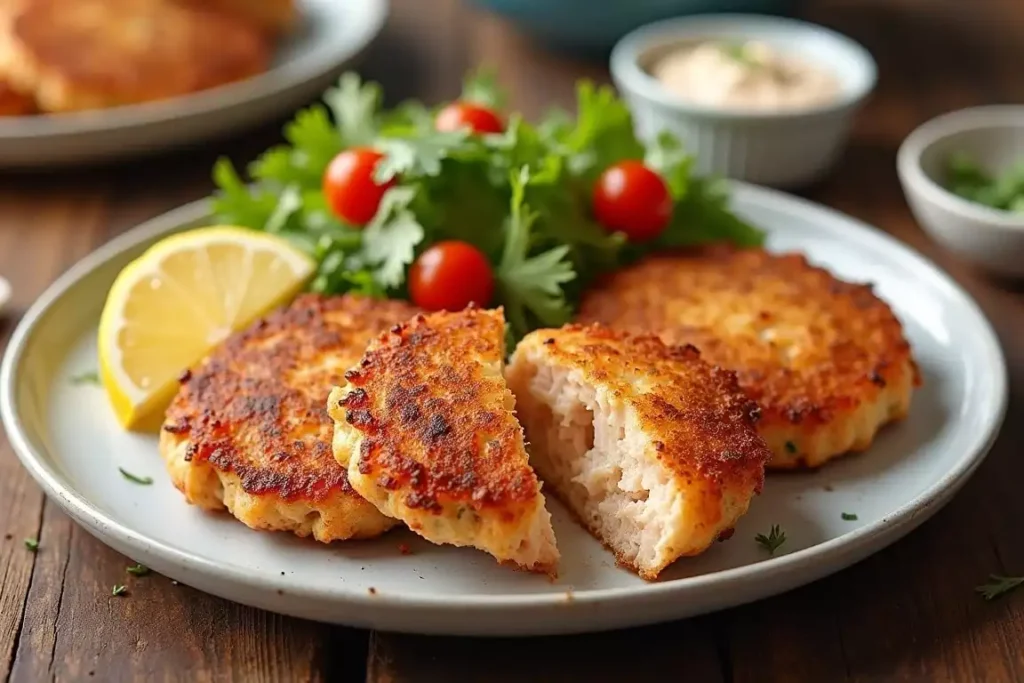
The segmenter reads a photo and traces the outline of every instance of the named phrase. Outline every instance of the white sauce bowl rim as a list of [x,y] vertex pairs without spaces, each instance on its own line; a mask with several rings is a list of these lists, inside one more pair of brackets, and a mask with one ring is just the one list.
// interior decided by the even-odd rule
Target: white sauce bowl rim
[[[856,105],[874,89],[877,81],[877,65],[868,50],[854,40],[825,27],[801,20],[756,14],[707,14],[669,19],[648,24],[627,34],[614,46],[610,58],[610,66],[613,77],[620,85],[666,108],[693,115],[722,119],[745,120],[784,119],[838,112]],[[780,31],[782,42],[802,34],[827,39],[844,57],[848,67],[855,71],[854,87],[845,86],[841,95],[828,103],[775,110],[760,110],[737,107],[718,107],[689,102],[665,89],[657,79],[640,66],[640,59],[652,50],[678,43],[692,43],[702,38],[710,39],[729,34],[739,37],[759,29],[774,29]]]

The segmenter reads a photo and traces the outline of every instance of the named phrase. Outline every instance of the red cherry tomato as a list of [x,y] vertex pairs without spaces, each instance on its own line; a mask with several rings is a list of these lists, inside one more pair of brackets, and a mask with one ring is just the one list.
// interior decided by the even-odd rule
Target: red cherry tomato
[[630,241],[641,242],[650,240],[658,236],[669,223],[673,209],[673,202],[668,187],[661,177],[639,161],[627,160],[608,167],[597,180],[593,196],[593,210],[597,220],[611,232],[622,231]]
[[377,164],[384,155],[370,148],[351,148],[339,153],[328,166],[323,179],[323,189],[327,203],[335,215],[342,220],[356,226],[364,226],[372,220],[377,211],[383,195],[394,183],[394,179],[384,184],[378,184],[373,179],[373,174]]
[[409,288],[412,301],[418,306],[429,311],[445,310],[450,311],[460,311],[471,303],[484,307],[490,302],[494,289],[494,278],[490,264],[484,254],[470,244],[459,241],[444,241],[433,245],[421,254],[412,265],[409,275]]
[[466,128],[477,134],[487,133],[500,133],[504,131],[504,124],[500,117],[492,110],[484,106],[468,102],[457,101],[446,106],[439,112],[435,120],[435,129],[442,132],[451,132]]

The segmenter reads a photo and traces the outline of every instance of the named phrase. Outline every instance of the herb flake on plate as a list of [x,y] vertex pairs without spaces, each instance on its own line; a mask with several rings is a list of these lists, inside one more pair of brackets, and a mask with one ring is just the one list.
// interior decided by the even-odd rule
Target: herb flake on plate
[[770,556],[774,556],[776,551],[785,543],[786,537],[785,532],[777,525],[773,525],[768,535],[763,534],[759,534],[755,537],[755,541],[760,545],[767,550]]
[[69,381],[74,385],[99,385],[101,382],[100,378],[97,372],[93,371],[88,371],[72,376]]
[[150,485],[154,482],[153,478],[146,476],[138,476],[127,471],[123,468],[119,467],[119,471],[125,479],[133,483],[141,485]]

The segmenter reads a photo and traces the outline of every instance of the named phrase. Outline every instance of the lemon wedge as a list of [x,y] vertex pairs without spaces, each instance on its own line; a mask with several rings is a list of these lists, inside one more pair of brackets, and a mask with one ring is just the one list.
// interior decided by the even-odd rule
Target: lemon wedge
[[165,410],[175,394],[180,374],[200,361],[208,352],[235,331],[252,323],[255,319],[294,297],[316,270],[314,261],[279,237],[238,227],[211,227],[186,231],[161,240],[122,270],[110,290],[101,317],[97,340],[101,378],[118,420],[126,429],[150,431],[158,430]]

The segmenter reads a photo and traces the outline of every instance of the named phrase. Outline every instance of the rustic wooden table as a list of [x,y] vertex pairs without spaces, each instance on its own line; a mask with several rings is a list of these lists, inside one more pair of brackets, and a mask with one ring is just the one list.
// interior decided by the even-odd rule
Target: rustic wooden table
[[[706,617],[637,630],[579,637],[484,641],[368,633],[277,616],[220,600],[154,575],[133,582],[130,599],[109,599],[109,585],[123,577],[128,560],[97,542],[47,501],[0,438],[0,679],[22,682],[96,680],[441,682],[686,680],[699,682],[792,681],[902,681],[1007,683],[1024,680],[1024,590],[987,604],[972,591],[989,573],[1024,574],[1024,512],[1022,443],[1024,435],[1024,287],[994,281],[935,247],[912,221],[897,183],[893,159],[900,140],[918,123],[945,110],[976,104],[1024,99],[1024,1],[1015,0],[808,0],[802,14],[863,41],[880,63],[879,91],[858,121],[855,138],[838,171],[807,195],[881,227],[939,262],[977,298],[999,331],[1011,369],[1014,394],[1003,433],[983,467],[951,504],[904,541],[837,575],[782,596]],[[208,193],[213,153],[201,148],[119,167],[0,177],[0,271],[14,283],[14,312],[1,323],[5,339],[20,314],[61,271],[102,242],[155,214]],[[532,116],[554,103],[568,104],[577,76],[607,79],[604,66],[549,54],[516,34],[509,25],[451,0],[396,0],[384,35],[365,61],[365,75],[385,82],[389,97],[439,101],[457,94],[463,70],[481,61],[496,65],[517,106]],[[277,125],[223,145],[238,161],[250,158],[276,138]],[[27,552],[21,540],[39,536],[39,553]]]

